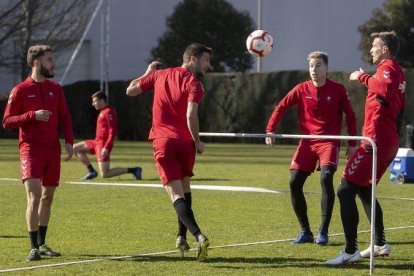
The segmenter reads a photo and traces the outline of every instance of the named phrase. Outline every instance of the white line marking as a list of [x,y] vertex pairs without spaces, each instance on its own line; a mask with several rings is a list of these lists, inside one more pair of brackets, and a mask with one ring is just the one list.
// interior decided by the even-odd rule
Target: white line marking
[[[272,190],[264,188],[252,187],[227,186],[205,185],[194,185],[194,184],[190,186],[192,189],[205,190],[229,191],[241,191],[248,192],[271,193],[281,193],[278,191]],[[87,185],[110,186],[121,186],[138,187],[161,188],[164,186],[160,184],[147,184],[139,183],[141,184],[125,183],[114,183],[94,182],[67,182],[65,183],[80,185]]]
[[9,178],[0,178],[0,180],[9,181],[21,181],[21,179]]
[[[111,260],[116,260],[133,258],[151,256],[165,255],[170,254],[175,254],[180,252],[177,250],[166,251],[149,253],[136,254],[134,255],[118,256],[102,258],[92,259],[76,261],[71,261],[60,263],[41,265],[35,266],[6,269],[0,270],[0,273],[12,272],[45,268],[56,267],[70,265],[97,262]],[[294,239],[283,239],[267,241],[251,242],[245,243],[224,245],[218,246],[212,246],[208,249],[214,249],[227,248],[249,246],[251,245],[268,244],[284,242],[288,242],[294,240]],[[403,230],[407,229],[414,228],[414,224],[409,226],[395,227],[386,228],[387,231],[394,230]],[[330,237],[337,236],[342,236],[344,233],[335,233],[329,235]],[[370,233],[370,229],[357,232],[360,233]],[[192,248],[191,251],[197,250],[196,248]]]

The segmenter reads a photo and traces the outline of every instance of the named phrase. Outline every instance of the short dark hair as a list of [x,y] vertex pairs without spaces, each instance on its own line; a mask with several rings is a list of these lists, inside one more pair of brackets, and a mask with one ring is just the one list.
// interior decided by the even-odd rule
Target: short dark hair
[[391,55],[394,57],[398,54],[400,47],[399,41],[397,35],[395,31],[385,31],[383,32],[375,32],[370,35],[373,39],[377,38],[381,39],[381,40],[385,46],[387,46],[389,50]]
[[107,102],[107,98],[106,94],[100,91],[95,92],[94,95],[93,93],[91,97],[92,99],[95,98],[102,99],[106,102]]
[[52,52],[53,50],[51,46],[47,45],[34,45],[29,48],[27,54],[27,63],[29,67],[32,67],[34,61],[42,56],[47,52]]
[[198,43],[193,43],[189,45],[188,45],[183,55],[183,62],[186,63],[190,61],[191,56],[196,56],[194,57],[200,58],[203,53],[205,52],[211,55],[212,55],[213,51],[212,48],[206,46]]
[[324,52],[318,51],[313,51],[315,52],[311,52],[308,56],[308,61],[310,61],[310,59],[314,58],[318,58],[322,59],[325,64],[328,65],[328,54]]

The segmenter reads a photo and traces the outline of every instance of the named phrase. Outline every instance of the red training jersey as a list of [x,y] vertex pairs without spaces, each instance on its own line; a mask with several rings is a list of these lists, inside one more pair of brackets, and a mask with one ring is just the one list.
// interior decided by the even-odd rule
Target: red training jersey
[[112,106],[107,105],[101,110],[98,116],[96,128],[96,134],[95,141],[103,145],[103,148],[112,149],[114,140],[117,134],[117,118],[116,111]]
[[[302,133],[308,135],[341,135],[342,119],[343,113],[345,113],[348,134],[352,136],[356,135],[356,123],[355,114],[353,110],[347,93],[344,86],[334,81],[327,79],[325,84],[321,87],[316,87],[311,80],[299,84],[291,90],[279,104],[275,108],[266,128],[266,132],[274,132],[282,118],[289,108],[298,104],[298,115],[300,128]],[[356,141],[349,139],[348,144],[352,146],[356,146]]]
[[[36,82],[29,76],[26,80],[14,87],[10,94],[3,118],[3,125],[5,129],[19,128],[19,146],[23,143],[32,143],[50,146],[55,145],[59,145],[59,133],[58,128],[60,127],[63,133],[66,143],[73,144],[74,140],[71,120],[68,106],[64,96],[63,89],[59,84],[49,80],[40,83]],[[35,120],[35,110],[49,110],[52,114],[47,122],[39,121]]]
[[378,64],[376,73],[372,76],[366,73],[361,74],[358,80],[368,88],[365,107],[365,115],[363,127],[363,135],[372,138],[375,142],[384,143],[398,144],[399,139],[398,128],[398,117],[404,110],[406,102],[406,95],[405,91],[406,85],[405,76],[403,71],[397,61],[393,59],[385,59]]
[[139,84],[142,91],[146,91],[153,88],[154,92],[152,127],[149,136],[150,141],[157,138],[167,138],[184,139],[193,140],[187,125],[187,119],[186,115],[188,102],[200,103],[204,94],[204,90],[200,81],[188,70],[182,67],[176,67],[155,71],[139,80]]

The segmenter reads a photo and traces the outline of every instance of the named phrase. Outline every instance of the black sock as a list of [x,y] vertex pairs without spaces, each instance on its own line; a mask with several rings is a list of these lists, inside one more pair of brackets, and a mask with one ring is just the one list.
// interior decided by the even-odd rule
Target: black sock
[[302,231],[308,234],[312,234],[310,227],[308,218],[307,213],[307,204],[304,195],[303,190],[303,186],[307,177],[308,177],[309,173],[299,170],[291,170],[290,188],[291,194],[291,199],[292,205],[298,220],[301,226]]
[[29,231],[29,236],[31,245],[31,249],[37,249],[39,248],[38,241],[38,237],[39,231]]
[[173,204],[177,214],[180,219],[188,229],[194,236],[196,236],[201,233],[196,221],[195,220],[194,215],[191,209],[187,204],[186,200],[183,198],[178,198]]
[[356,196],[358,188],[357,188],[356,184],[350,182],[343,178],[339,187],[338,188],[337,195],[339,199],[340,205],[340,211],[342,223],[344,229],[346,245],[345,250],[346,254],[353,254],[358,249],[357,240],[357,229],[359,221],[359,215],[356,202]]
[[91,164],[90,163],[87,167],[88,171],[90,172],[94,172],[95,170]]
[[47,226],[40,226],[39,224],[38,244],[40,246],[45,244],[46,233],[47,231]]
[[332,215],[335,198],[335,195],[333,183],[333,179],[335,171],[335,168],[329,166],[325,166],[321,168],[321,175],[320,179],[322,191],[321,204],[321,215],[322,219],[320,227],[320,231],[327,233],[328,231]]
[[[178,232],[177,236],[183,236],[186,240],[187,228],[182,221],[178,217]],[[192,196],[191,192],[187,193],[184,193],[185,198],[186,202],[190,209],[192,208]]]
[[127,168],[127,172],[129,173],[132,173],[133,174],[137,168],[138,167],[133,167],[135,168]]

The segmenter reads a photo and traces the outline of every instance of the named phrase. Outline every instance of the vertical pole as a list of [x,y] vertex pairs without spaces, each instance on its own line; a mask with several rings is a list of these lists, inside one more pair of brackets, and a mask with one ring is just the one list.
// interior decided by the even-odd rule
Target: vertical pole
[[[262,2],[261,0],[257,0],[257,28],[259,31],[262,27]],[[258,57],[256,59],[256,72],[259,73],[261,72],[261,59],[262,58]]]
[[105,41],[106,39],[105,48],[105,61],[104,66],[105,66],[104,70],[105,74],[105,90],[108,101],[109,103],[109,33],[110,7],[110,0],[107,0],[107,5],[106,22],[105,27],[106,25],[106,30],[105,35],[106,33]]
[[377,148],[375,142],[371,143],[373,152],[372,159],[372,178],[371,205],[371,226],[370,247],[370,274],[371,276],[374,272],[374,257],[375,235],[375,228],[376,220],[375,222],[376,206],[376,188],[377,166]]

